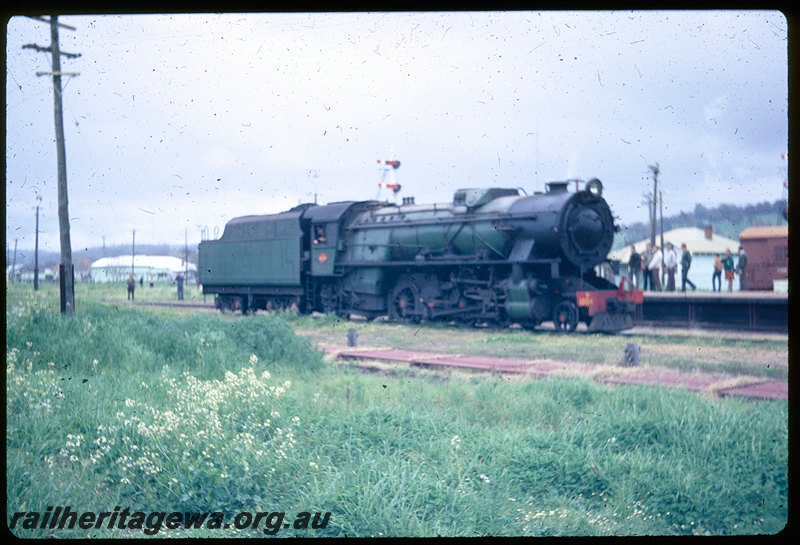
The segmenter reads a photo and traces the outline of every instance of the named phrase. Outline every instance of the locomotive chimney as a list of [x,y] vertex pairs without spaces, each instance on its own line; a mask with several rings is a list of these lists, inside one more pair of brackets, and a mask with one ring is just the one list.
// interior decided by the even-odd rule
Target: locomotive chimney
[[713,230],[712,225],[705,225],[704,227],[704,231],[705,239],[710,240],[712,240],[713,232]]

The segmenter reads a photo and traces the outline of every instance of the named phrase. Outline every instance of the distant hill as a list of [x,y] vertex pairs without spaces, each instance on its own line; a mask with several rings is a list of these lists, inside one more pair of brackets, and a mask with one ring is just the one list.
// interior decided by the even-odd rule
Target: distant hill
[[[714,233],[737,241],[740,233],[745,229],[754,225],[786,225],[787,221],[784,216],[786,202],[779,200],[771,203],[767,202],[743,206],[724,204],[711,208],[707,208],[698,203],[692,212],[682,212],[676,215],[665,216],[663,222],[663,228],[665,232],[675,228],[684,227],[695,227],[702,228],[707,225],[711,225]],[[622,224],[620,232],[615,234],[613,250],[649,237],[650,233],[649,223],[637,222],[629,225]],[[660,234],[660,220],[655,227]]]

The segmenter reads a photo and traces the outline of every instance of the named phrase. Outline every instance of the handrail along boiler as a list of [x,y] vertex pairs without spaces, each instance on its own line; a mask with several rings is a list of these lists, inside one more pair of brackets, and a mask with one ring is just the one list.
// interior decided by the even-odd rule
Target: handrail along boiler
[[616,228],[599,180],[591,179],[582,190],[568,191],[569,182],[550,182],[545,192],[527,196],[515,189],[495,188],[457,190],[451,203],[422,205],[407,197],[400,205],[374,201],[348,201],[325,205],[303,204],[280,214],[239,217],[229,221],[221,238],[199,243],[199,272],[204,294],[216,294],[216,304],[222,311],[293,308],[304,314],[317,311],[347,316],[356,313],[370,319],[383,314],[398,322],[446,321],[468,326],[482,324],[499,328],[515,323],[529,329],[551,319],[560,331],[573,331],[581,320],[592,330],[617,331],[632,327],[643,293],[620,288],[595,273],[595,267],[605,261]]

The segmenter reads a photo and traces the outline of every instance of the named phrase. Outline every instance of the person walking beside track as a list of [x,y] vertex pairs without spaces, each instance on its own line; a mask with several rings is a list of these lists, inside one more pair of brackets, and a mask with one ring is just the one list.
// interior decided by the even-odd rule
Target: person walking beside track
[[133,301],[134,299],[134,295],[136,283],[133,274],[130,274],[127,283],[127,290],[128,300]]
[[177,290],[178,300],[180,301],[184,300],[184,279],[183,274],[179,273],[176,277]]
[[652,284],[656,291],[662,291],[662,288],[660,278],[660,270],[662,265],[663,259],[662,253],[659,247],[656,245],[653,247],[654,253],[648,265],[648,270],[650,274]]
[[728,282],[728,292],[732,292],[732,288],[734,276],[734,267],[733,258],[731,254],[730,249],[726,249],[725,258],[722,260],[725,273],[725,278]]
[[696,285],[692,281],[688,279],[688,272],[691,265],[692,258],[692,254],[687,248],[686,244],[682,242],[681,246],[682,252],[681,260],[682,278],[682,292],[686,292],[686,285],[689,284],[694,292],[696,289]]

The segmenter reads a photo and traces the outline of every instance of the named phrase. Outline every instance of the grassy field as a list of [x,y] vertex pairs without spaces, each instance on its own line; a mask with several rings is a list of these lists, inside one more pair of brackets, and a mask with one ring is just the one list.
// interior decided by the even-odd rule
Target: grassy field
[[644,334],[620,335],[592,334],[581,332],[568,336],[544,329],[533,334],[522,330],[461,329],[442,324],[410,325],[393,324],[380,321],[344,321],[335,317],[316,318],[288,314],[284,317],[299,331],[320,342],[346,343],[346,331],[350,328],[357,329],[359,346],[388,347],[429,352],[438,352],[587,364],[597,366],[621,365],[626,343],[635,342],[641,346],[640,361],[643,366],[658,367],[690,373],[704,373],[784,379],[788,378],[788,347],[785,336],[777,335],[749,336],[721,335],[717,336],[655,335]]
[[[286,512],[284,528],[263,519],[258,528],[167,528],[155,518],[160,536],[389,536],[762,534],[779,532],[787,522],[788,403],[713,398],[685,391],[636,386],[604,386],[585,379],[520,380],[486,375],[459,377],[399,369],[392,377],[327,363],[308,338],[294,335],[295,326],[320,335],[346,325],[332,320],[260,314],[248,317],[128,306],[121,288],[77,285],[75,319],[60,317],[56,287],[46,286],[35,295],[27,285],[7,287],[6,431],[8,516],[68,505],[76,512],[221,512],[229,523],[241,512]],[[514,332],[470,332],[435,327],[422,329],[363,323],[360,337],[382,345],[407,344],[420,347],[441,334],[471,350],[493,355],[535,352],[547,357],[605,361],[616,350],[619,339],[603,336],[565,337]],[[42,528],[26,515],[17,519],[14,534],[26,537],[138,537],[149,527],[121,529],[104,523],[88,529]],[[700,346],[711,351],[748,349],[710,339]],[[318,528],[303,526],[304,514],[331,514]],[[780,350],[760,343],[753,349]],[[148,287],[136,293],[144,301]],[[162,297],[175,295],[165,287]]]

